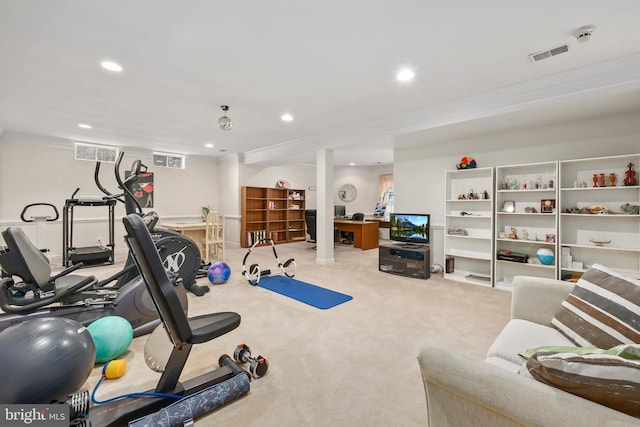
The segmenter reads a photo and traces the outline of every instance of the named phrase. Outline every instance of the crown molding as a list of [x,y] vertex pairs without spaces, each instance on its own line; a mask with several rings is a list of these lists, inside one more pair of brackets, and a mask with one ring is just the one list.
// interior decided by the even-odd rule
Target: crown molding
[[552,105],[560,101],[581,100],[588,102],[589,97],[615,91],[629,91],[640,87],[640,53],[604,62],[525,82],[445,102],[399,115],[392,116],[321,134],[243,153],[242,160],[245,164],[254,164],[277,161],[283,158],[291,159],[298,153],[302,153],[310,147],[331,149],[359,143],[368,139],[400,135],[515,112]]

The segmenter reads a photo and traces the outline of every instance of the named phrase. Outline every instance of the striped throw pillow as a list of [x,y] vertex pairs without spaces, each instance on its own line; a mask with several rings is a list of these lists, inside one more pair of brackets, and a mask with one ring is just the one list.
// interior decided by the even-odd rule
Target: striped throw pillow
[[635,417],[640,417],[640,360],[630,360],[617,356],[602,354],[548,353],[541,352],[533,355],[526,363],[527,372],[535,379],[546,384],[619,411]]
[[599,264],[595,264],[584,273],[578,281],[572,291],[563,302],[550,323],[578,346],[588,347],[609,348],[622,344],[640,343],[640,280],[626,277]]

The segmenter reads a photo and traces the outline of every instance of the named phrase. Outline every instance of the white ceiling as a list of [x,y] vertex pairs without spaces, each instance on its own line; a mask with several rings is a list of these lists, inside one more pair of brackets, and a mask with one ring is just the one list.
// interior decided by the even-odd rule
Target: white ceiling
[[[332,148],[337,166],[353,161],[362,166],[392,162],[393,147],[404,147],[584,118],[640,110],[640,2],[636,0],[539,0],[535,2],[504,0],[481,2],[466,0],[363,0],[306,2],[298,0],[251,1],[192,0],[185,2],[165,0],[107,1],[75,0],[0,0],[0,132],[50,136],[61,141],[78,140],[134,148],[202,156],[219,156],[237,153],[245,164],[314,163],[318,148]],[[527,55],[567,43],[569,52],[533,64]],[[234,128],[226,133],[216,126],[223,104],[229,105]],[[571,33],[587,23],[597,26],[590,41],[579,44]],[[396,82],[395,73],[402,67],[413,67],[417,77],[409,83]],[[118,74],[101,69],[100,62],[107,59],[120,63],[125,70]],[[284,123],[279,117],[287,111],[294,116],[294,122]],[[91,130],[78,129],[79,122],[93,125]]]

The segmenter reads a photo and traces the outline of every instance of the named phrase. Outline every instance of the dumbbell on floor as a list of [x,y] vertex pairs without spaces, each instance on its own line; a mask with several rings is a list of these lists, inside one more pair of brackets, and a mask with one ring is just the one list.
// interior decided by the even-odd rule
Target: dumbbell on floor
[[234,351],[234,360],[238,363],[245,363],[249,362],[249,370],[251,374],[254,378],[259,378],[265,375],[268,369],[269,365],[267,359],[260,355],[255,358],[251,356],[251,350],[249,346],[245,344],[239,344]]

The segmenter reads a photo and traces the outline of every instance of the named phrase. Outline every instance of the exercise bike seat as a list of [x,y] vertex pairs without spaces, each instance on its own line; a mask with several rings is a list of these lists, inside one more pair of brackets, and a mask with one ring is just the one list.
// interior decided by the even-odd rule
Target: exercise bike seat
[[[28,238],[22,229],[18,227],[9,227],[1,233],[7,247],[0,254],[0,266],[9,275],[19,277],[25,285],[37,295],[43,292],[54,292],[54,302],[58,300],[55,296],[64,293],[71,289],[76,291],[94,286],[98,281],[94,275],[85,276],[69,274],[81,266],[81,264],[71,267],[56,275],[52,276],[52,270],[48,259]],[[26,299],[22,305],[26,305],[30,302]]]
[[185,345],[191,345],[205,342],[231,331],[239,326],[241,319],[240,315],[234,312],[223,312],[207,314],[189,318],[186,315],[180,304],[175,286],[169,278],[147,227],[140,216],[133,214],[129,214],[122,219],[127,233],[125,240],[131,251],[134,260],[146,284],[161,319],[175,347],[180,348]]

